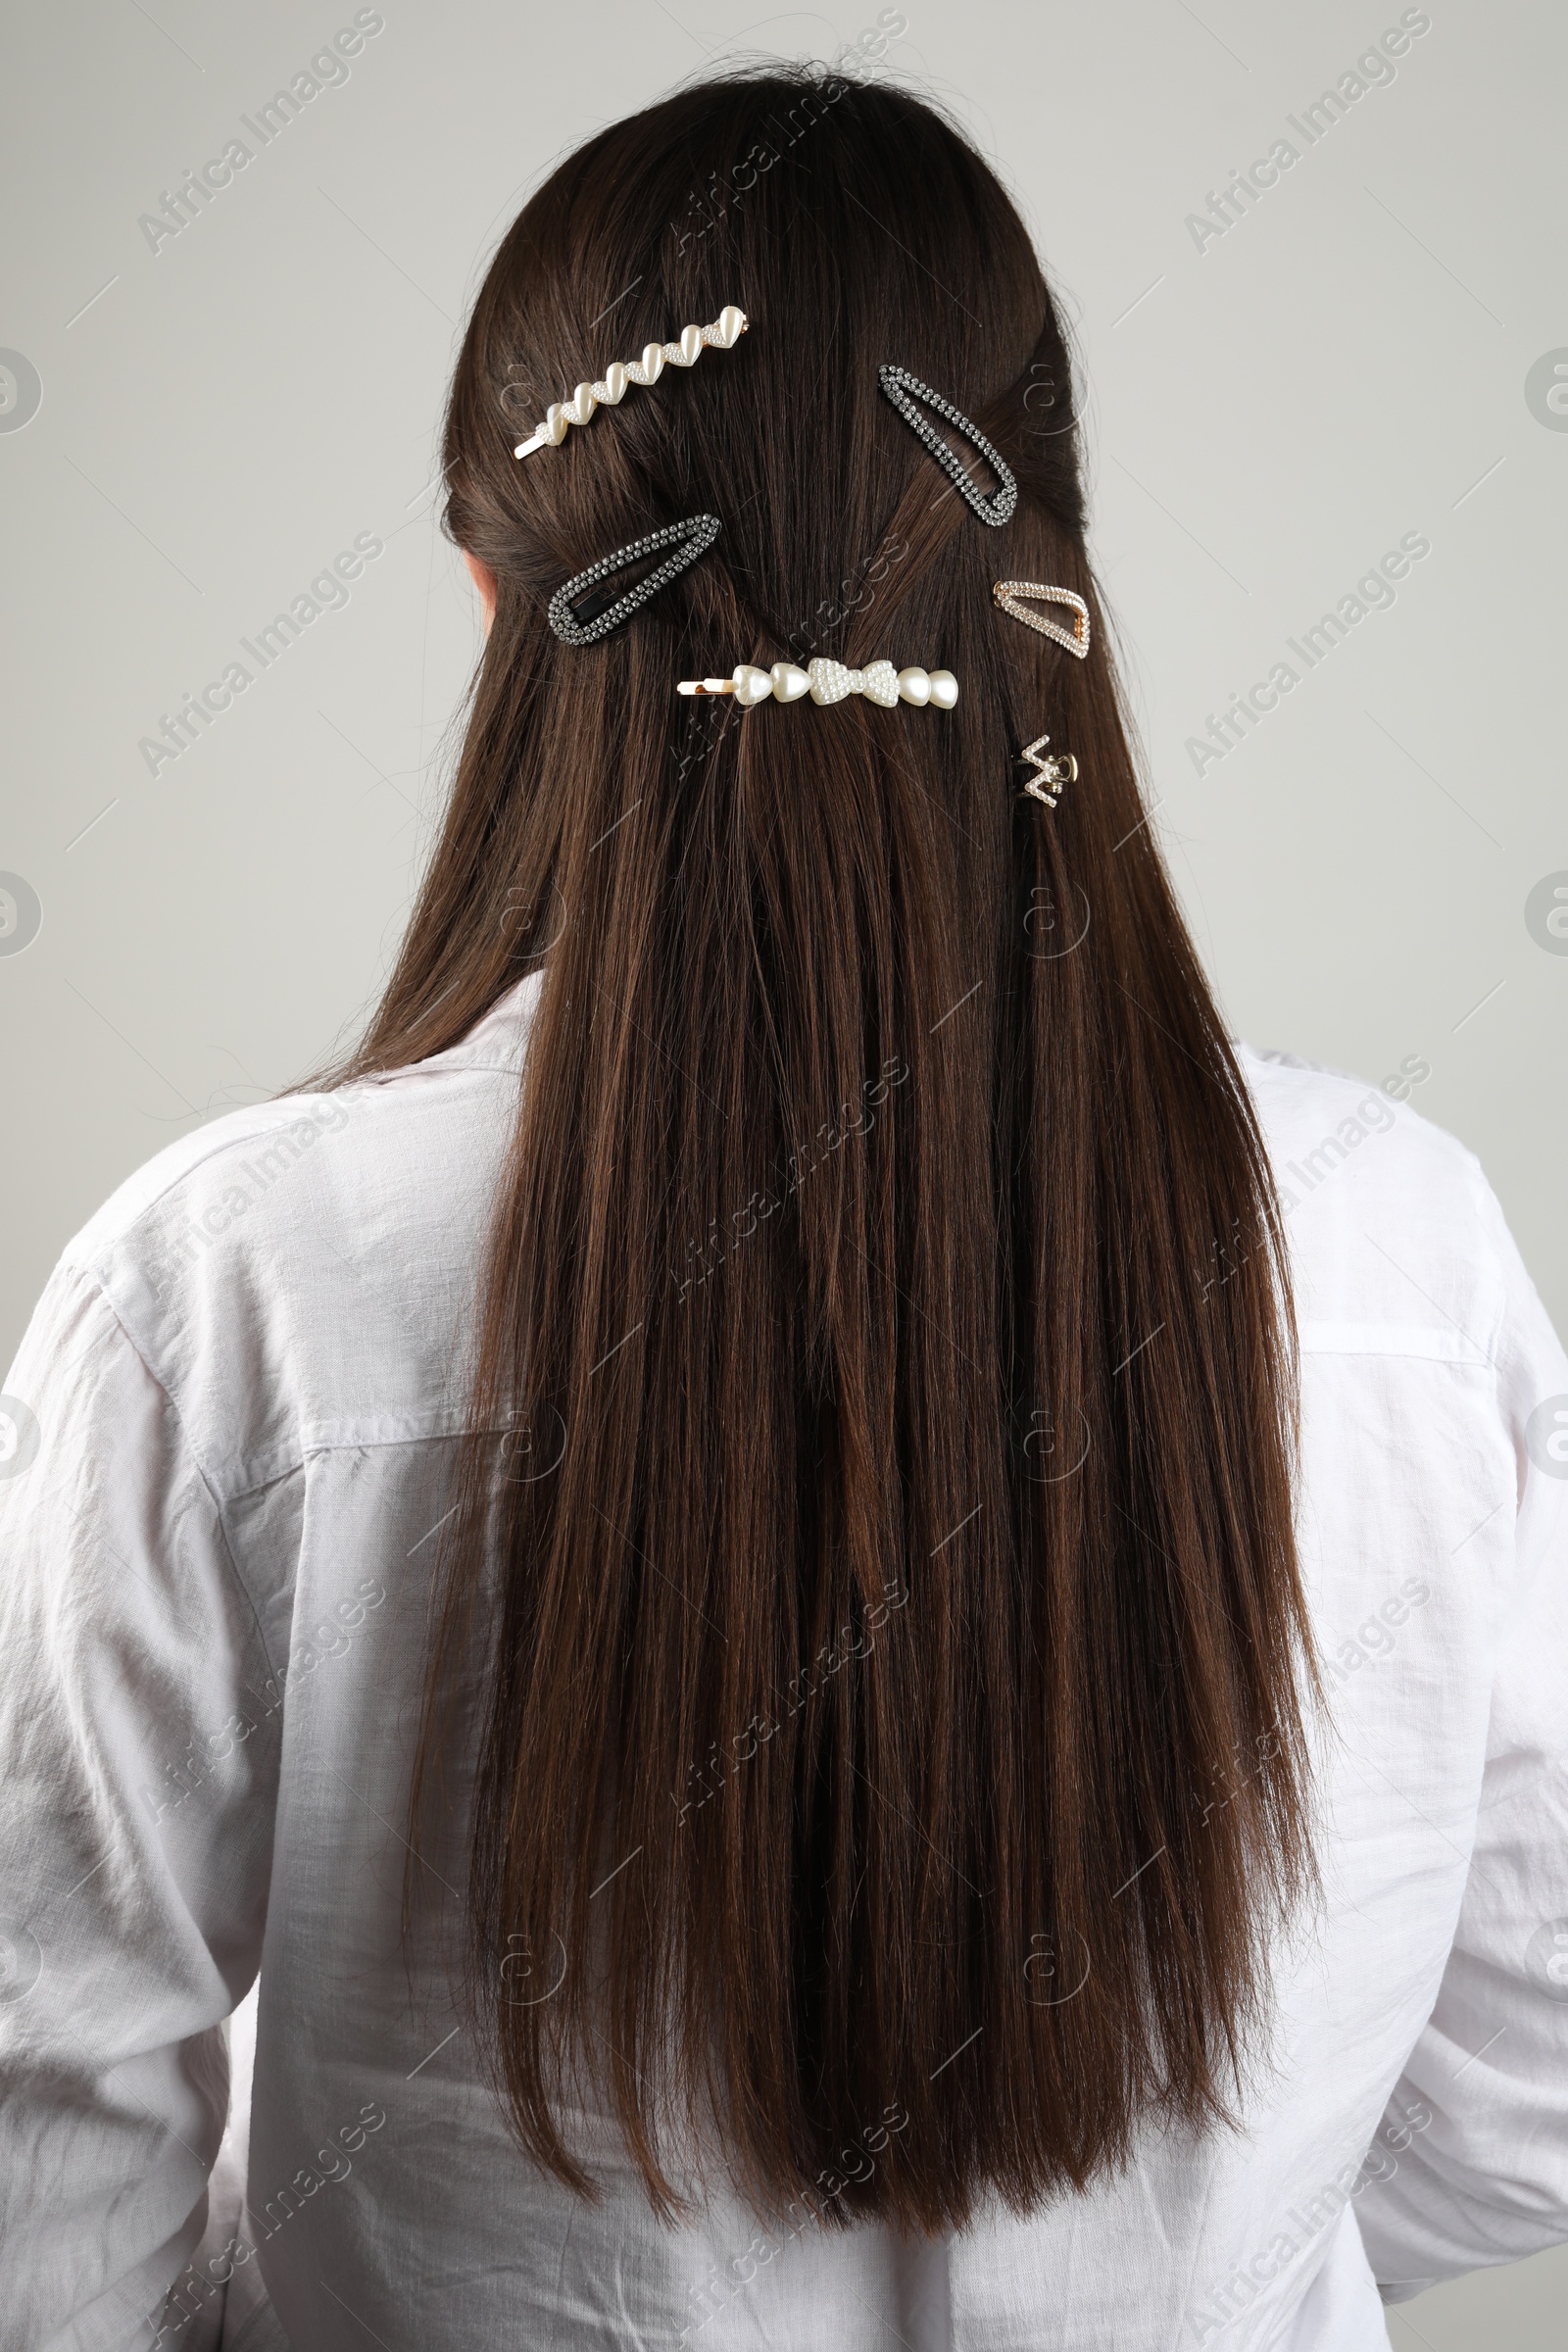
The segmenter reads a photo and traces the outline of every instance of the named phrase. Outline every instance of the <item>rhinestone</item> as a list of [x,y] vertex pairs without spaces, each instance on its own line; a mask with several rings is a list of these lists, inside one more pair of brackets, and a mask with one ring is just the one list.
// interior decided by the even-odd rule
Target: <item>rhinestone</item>
[[[618,626],[653,596],[711,546],[721,527],[717,517],[703,514],[645,535],[590,565],[557,590],[550,600],[546,614],[554,631],[564,642],[575,647],[593,644]],[[674,543],[676,551],[643,581],[627,591],[590,624],[577,621],[571,601],[600,579],[610,575],[640,557]]]
[[[1017,504],[1017,483],[1004,461],[960,410],[904,368],[886,363],[879,369],[880,387],[983,522],[998,526],[1009,519]],[[911,399],[918,399],[959,426],[975,449],[997,472],[999,487],[988,495],[978,490],[961,461],[930,423],[910,407]]]

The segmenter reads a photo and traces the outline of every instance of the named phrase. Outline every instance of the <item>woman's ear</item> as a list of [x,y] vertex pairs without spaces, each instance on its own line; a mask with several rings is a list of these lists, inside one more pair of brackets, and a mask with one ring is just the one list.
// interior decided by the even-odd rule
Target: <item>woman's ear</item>
[[466,550],[463,550],[464,558],[481,600],[484,629],[487,637],[494,618],[497,589],[496,575],[492,568]]

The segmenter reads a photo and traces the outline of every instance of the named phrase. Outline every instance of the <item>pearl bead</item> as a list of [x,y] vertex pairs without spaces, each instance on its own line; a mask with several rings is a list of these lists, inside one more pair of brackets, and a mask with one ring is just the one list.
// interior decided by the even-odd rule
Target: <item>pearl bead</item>
[[688,324],[683,328],[679,341],[681,363],[689,367],[695,363],[704,347],[700,325]]
[[568,422],[564,404],[552,403],[547,411],[546,425],[551,442],[558,446],[564,441],[568,427]]
[[958,687],[956,679],[953,673],[942,668],[931,672],[929,678],[930,703],[941,710],[953,710],[958,698]]
[[900,671],[898,675],[898,686],[900,697],[905,702],[921,708],[930,701],[932,682],[923,668],[912,666]]
[[768,671],[752,665],[740,664],[731,673],[736,702],[746,708],[753,707],[768,697],[772,690],[772,681]]
[[735,305],[726,305],[722,310],[716,322],[719,340],[723,348],[732,347],[748,323],[745,314]]
[[808,691],[809,679],[806,670],[791,662],[781,662],[773,665],[769,677],[774,698],[783,703],[793,702]]
[[663,368],[664,355],[662,344],[651,343],[645,347],[641,357],[641,363],[648,384],[657,381]]
[[605,389],[604,398],[611,405],[617,405],[623,396],[629,379],[625,365],[616,360],[607,368],[604,379]]
[[572,397],[578,422],[586,422],[599,405],[591,383],[583,382],[576,386]]

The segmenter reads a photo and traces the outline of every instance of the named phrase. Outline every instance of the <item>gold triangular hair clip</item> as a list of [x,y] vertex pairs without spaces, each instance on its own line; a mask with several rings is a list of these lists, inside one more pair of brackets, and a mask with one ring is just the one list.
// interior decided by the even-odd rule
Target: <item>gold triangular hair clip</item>
[[[1073,591],[1050,584],[1012,580],[994,583],[995,604],[1011,616],[1052,639],[1079,659],[1087,658],[1090,644],[1090,617],[1087,603]],[[1024,600],[1054,603],[1070,609],[1075,616],[1071,630],[1029,608]]]

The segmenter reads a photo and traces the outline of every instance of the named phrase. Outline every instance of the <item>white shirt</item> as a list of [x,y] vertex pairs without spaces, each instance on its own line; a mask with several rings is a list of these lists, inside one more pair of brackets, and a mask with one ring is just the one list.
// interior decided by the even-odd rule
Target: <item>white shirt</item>
[[[1290,1057],[1244,1055],[1288,1207],[1300,1315],[1304,1432],[1298,1540],[1333,1716],[1316,1727],[1324,1898],[1282,1958],[1273,2063],[1249,2093],[1244,2133],[1197,2141],[1148,2132],[1126,2177],[1043,2212],[910,2248],[878,2228],[788,2238],[720,2201],[699,2228],[658,2227],[615,2141],[582,2119],[608,2187],[585,2206],[514,2154],[430,1954],[399,1948],[408,1756],[422,1679],[432,1534],[446,1513],[487,1207],[513,1122],[533,983],[523,983],[458,1047],[407,1071],[230,1114],[171,1147],[125,1183],[63,1253],[9,1377],[0,1430],[0,2202],[4,2352],[240,2343],[246,2352],[641,2346],[711,2352],[1387,2352],[1380,2299],[1568,2235],[1568,1367],[1473,1157],[1401,1104]],[[227,2109],[223,2030],[261,1969],[248,2172],[225,2156],[207,2190]],[[435,1851],[442,1877],[461,1888],[466,1857]]]

